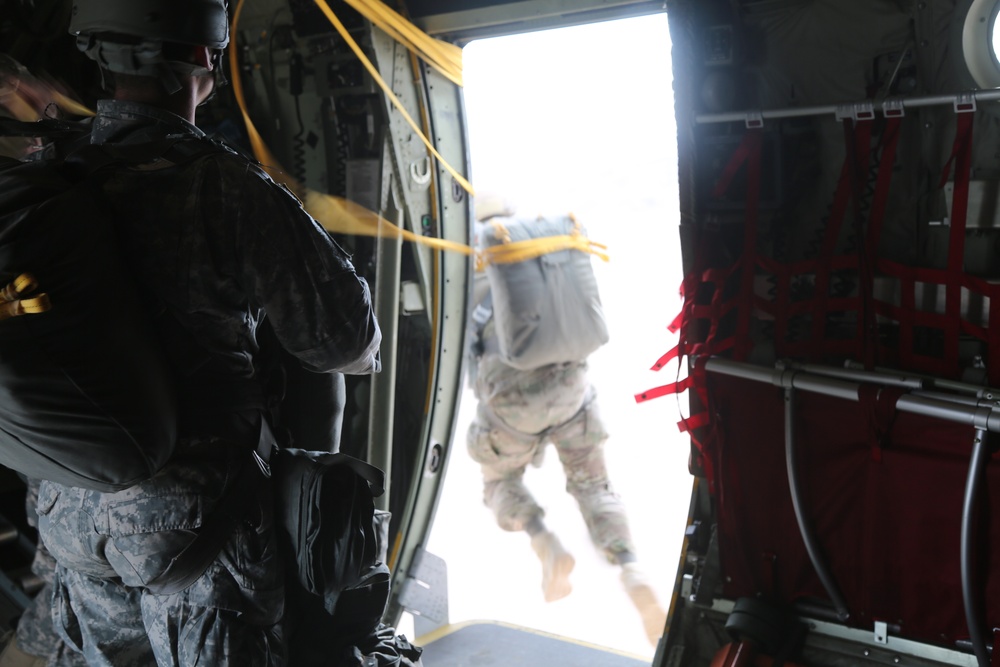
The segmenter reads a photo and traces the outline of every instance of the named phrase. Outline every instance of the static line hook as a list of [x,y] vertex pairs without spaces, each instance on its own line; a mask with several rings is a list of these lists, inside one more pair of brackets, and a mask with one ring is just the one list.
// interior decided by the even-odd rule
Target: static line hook
[[417,169],[420,165],[420,161],[411,163],[410,168],[410,175],[412,180],[418,185],[425,188],[430,182],[431,176],[431,166],[429,156],[425,156],[423,160],[423,168],[422,172]]

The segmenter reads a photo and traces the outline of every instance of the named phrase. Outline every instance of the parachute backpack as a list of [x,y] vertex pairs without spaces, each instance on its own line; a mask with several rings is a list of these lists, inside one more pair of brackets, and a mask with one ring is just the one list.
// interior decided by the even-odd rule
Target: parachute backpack
[[581,361],[607,342],[609,337],[590,254],[595,254],[606,260],[603,247],[586,239],[585,228],[570,214],[565,216],[528,219],[492,217],[485,223],[480,242],[480,258],[489,282],[495,331],[500,356],[506,364],[524,371],[550,364]]
[[88,146],[64,160],[28,162],[0,159],[0,403],[0,463],[29,477],[108,492],[120,490],[152,476],[166,463],[173,451],[177,433],[175,399],[166,362],[132,278],[119,254],[113,217],[91,182],[110,159],[99,147]]

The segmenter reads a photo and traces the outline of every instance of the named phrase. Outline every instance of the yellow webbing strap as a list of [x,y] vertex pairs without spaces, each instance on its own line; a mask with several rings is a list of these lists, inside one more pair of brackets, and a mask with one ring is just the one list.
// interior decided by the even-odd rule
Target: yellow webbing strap
[[37,121],[42,118],[49,104],[54,104],[70,114],[82,116],[94,116],[95,112],[62,92],[52,84],[35,78],[24,68],[18,64],[13,59],[0,54],[0,58],[15,64],[14,71],[4,71],[0,77],[0,105],[14,119],[25,122]]
[[42,293],[34,297],[23,299],[19,301],[23,314],[37,314],[51,309],[51,303],[47,294]]
[[96,115],[95,111],[65,95],[57,90],[52,89],[51,93],[53,97],[53,102],[58,106],[72,114],[91,117]]
[[27,314],[43,313],[52,307],[47,294],[41,293],[29,298],[22,298],[35,290],[38,285],[37,280],[30,274],[19,274],[15,279],[0,290],[0,320]]
[[477,270],[483,270],[490,264],[515,263],[538,257],[545,254],[571,249],[594,255],[606,262],[610,260],[606,252],[608,246],[592,241],[583,235],[581,227],[574,216],[569,214],[575,228],[571,234],[536,238],[512,242],[508,231],[501,222],[495,219],[491,221],[495,236],[503,242],[501,244],[484,248],[477,256]]
[[[9,293],[8,290],[12,290],[13,295],[19,296],[23,294],[28,294],[38,287],[37,279],[33,275],[25,273],[18,276],[5,288],[4,292],[5,296]],[[8,301],[13,299],[4,299]]]
[[385,94],[428,149],[440,163],[470,195],[475,195],[472,185],[449,164],[444,159],[433,146],[416,123],[408,113],[390,88],[381,77],[377,70],[363,52],[359,46],[330,8],[326,0],[314,0],[315,4],[321,9],[328,19],[352,50]]
[[401,238],[437,249],[457,252],[467,255],[474,255],[474,250],[467,245],[445,239],[423,236],[398,227],[375,213],[349,200],[320,193],[314,190],[306,190],[303,205],[307,211],[329,231],[340,233],[392,238]]
[[[0,104],[14,119],[25,122],[37,121],[42,117],[34,104],[27,99],[18,88],[0,97]],[[51,87],[39,91],[39,95],[45,95],[51,98],[51,102],[71,114],[82,116],[94,116],[95,112]]]
[[462,71],[462,49],[456,45],[431,37],[379,0],[345,0],[347,4],[353,8],[400,43],[458,86],[463,86]]
[[[444,239],[422,236],[398,227],[372,211],[346,199],[323,193],[304,187],[282,169],[257,130],[247,110],[241,81],[239,75],[233,75],[232,80],[234,96],[244,121],[254,154],[262,166],[275,181],[284,184],[301,200],[306,211],[328,231],[334,233],[399,238],[423,244],[437,249],[454,251],[469,255],[475,254],[469,246]],[[239,19],[245,0],[239,0],[233,15],[231,32],[236,35]],[[238,49],[231,48],[229,52],[231,72],[239,72]]]

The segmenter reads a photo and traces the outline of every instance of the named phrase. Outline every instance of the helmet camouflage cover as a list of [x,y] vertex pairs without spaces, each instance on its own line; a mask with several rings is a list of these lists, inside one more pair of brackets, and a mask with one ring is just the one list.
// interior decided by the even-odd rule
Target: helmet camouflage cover
[[77,37],[77,47],[104,69],[115,73],[159,78],[170,94],[180,89],[176,74],[208,75],[209,70],[189,63],[173,60],[164,55],[164,44],[178,44],[208,47],[216,52],[214,74],[218,86],[225,82],[220,62],[221,52],[229,42],[229,25],[226,0],[73,0],[69,32]]
[[128,35],[146,40],[205,46],[215,49],[223,49],[229,42],[227,9],[225,0],[74,0],[68,32],[75,35],[105,33],[115,33]]

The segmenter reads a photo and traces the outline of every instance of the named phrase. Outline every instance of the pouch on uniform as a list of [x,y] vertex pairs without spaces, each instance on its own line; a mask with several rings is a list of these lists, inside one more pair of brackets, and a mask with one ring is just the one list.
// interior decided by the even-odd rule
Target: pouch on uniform
[[[574,248],[563,248],[516,262],[488,261],[485,270],[490,286],[495,333],[501,358],[510,366],[524,371],[555,363],[582,361],[606,342],[609,338],[590,254]],[[557,217],[541,217],[534,219],[494,218],[484,225],[480,246],[488,253],[516,243],[557,236],[585,235],[585,230],[571,215]]]
[[29,477],[103,491],[118,491],[150,477],[166,463],[174,448],[176,437],[176,408],[169,370],[131,277],[118,253],[113,219],[89,180],[112,159],[95,146],[61,161],[0,161],[0,406],[0,463]]
[[388,595],[389,571],[385,564],[387,512],[376,512],[373,499],[384,492],[384,472],[378,468],[346,454],[279,447],[270,456],[270,467],[275,490],[276,517],[283,545],[298,583],[305,591],[320,598],[328,614],[335,614],[341,594],[357,588],[381,591],[372,622],[381,616]]
[[362,649],[369,658],[356,664],[403,667],[412,663],[403,659],[407,655],[418,658],[419,652],[397,654],[391,645],[373,646],[373,637],[383,635],[381,621],[388,602],[391,578],[387,563],[389,512],[374,509],[374,498],[384,493],[384,471],[346,454],[277,447],[270,456],[270,467],[275,493],[276,522],[279,526],[279,537],[288,570],[284,630],[289,646],[289,664],[306,667],[334,664],[355,664],[349,657]]

